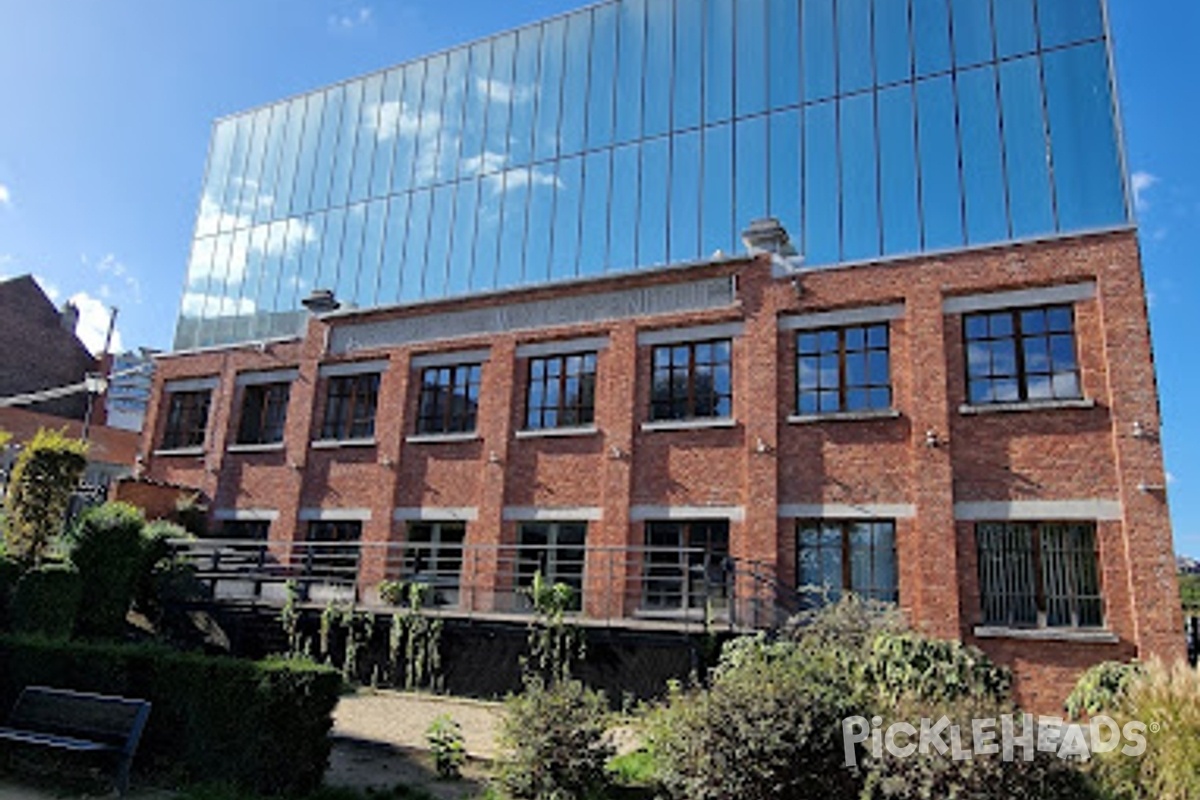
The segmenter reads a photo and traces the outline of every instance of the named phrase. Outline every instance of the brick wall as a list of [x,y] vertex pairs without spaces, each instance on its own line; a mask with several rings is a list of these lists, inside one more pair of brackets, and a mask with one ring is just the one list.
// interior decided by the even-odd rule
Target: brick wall
[[[1134,421],[1157,433],[1159,417],[1137,243],[1133,233],[1117,233],[802,274],[798,283],[773,277],[766,259],[696,265],[687,277],[737,276],[737,305],[712,311],[462,339],[446,343],[357,352],[353,358],[385,360],[374,446],[313,449],[310,445],[324,401],[317,365],[341,361],[323,354],[329,325],[347,323],[345,316],[311,321],[305,340],[161,358],[147,426],[147,451],[162,438],[163,381],[186,377],[219,376],[204,455],[147,455],[152,477],[198,487],[214,498],[214,508],[275,508],[274,539],[304,538],[301,508],[369,509],[364,540],[402,542],[406,523],[393,521],[394,508],[477,508],[466,530],[469,543],[514,542],[518,525],[504,520],[504,507],[598,507],[602,518],[589,524],[588,542],[595,545],[642,544],[644,524],[629,520],[632,506],[739,506],[745,513],[730,524],[732,555],[767,562],[785,584],[795,581],[795,522],[779,517],[779,505],[860,507],[881,504],[913,509],[896,521],[900,599],[916,625],[932,634],[974,642],[1018,672],[1018,696],[1034,711],[1055,711],[1081,669],[1101,659],[1183,655],[1167,506],[1161,493],[1137,488],[1165,484],[1159,441],[1131,436]],[[1097,500],[1113,501],[1121,517],[1096,524],[1108,628],[1117,641],[1105,644],[976,637],[981,615],[973,524],[955,520],[955,502]],[[1095,297],[1075,303],[1077,347],[1084,393],[1095,406],[973,415],[959,411],[966,398],[961,316],[942,312],[947,297],[1075,283],[1095,281]],[[890,323],[894,419],[788,422],[795,408],[795,335],[778,329],[780,315],[903,303],[902,316]],[[650,349],[637,345],[637,333],[649,330],[735,321],[745,326],[733,347],[734,427],[683,431],[645,431],[651,376]],[[597,361],[596,434],[567,437],[516,437],[523,421],[526,362],[515,355],[519,343],[592,335],[609,337]],[[476,439],[451,443],[411,442],[419,396],[413,354],[487,347]],[[238,372],[297,366],[301,374],[291,393],[284,447],[274,452],[246,454],[226,451],[236,418]],[[376,319],[500,304],[530,297],[569,297],[613,288],[681,280],[676,270],[363,314],[350,319]]]

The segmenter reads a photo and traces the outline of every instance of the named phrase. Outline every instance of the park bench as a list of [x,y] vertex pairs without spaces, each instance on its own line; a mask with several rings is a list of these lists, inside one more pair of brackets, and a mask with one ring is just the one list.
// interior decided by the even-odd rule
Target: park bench
[[116,760],[115,787],[120,795],[124,795],[128,788],[130,767],[151,708],[150,702],[143,700],[78,692],[31,685],[22,690],[4,726],[0,728],[0,740],[73,752],[87,752],[112,755]]

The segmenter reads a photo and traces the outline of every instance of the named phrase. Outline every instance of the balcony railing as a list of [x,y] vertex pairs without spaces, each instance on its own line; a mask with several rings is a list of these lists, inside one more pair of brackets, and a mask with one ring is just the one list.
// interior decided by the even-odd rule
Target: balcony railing
[[381,612],[391,607],[379,595],[384,582],[398,581],[424,586],[422,610],[435,615],[522,619],[534,613],[528,589],[536,572],[549,581],[564,583],[574,588],[572,616],[579,624],[650,628],[760,629],[780,625],[797,607],[798,595],[777,581],[771,565],[698,548],[685,547],[423,543],[300,542],[213,539],[175,541],[178,554],[190,564],[212,600],[219,602],[283,605],[292,590],[300,603],[319,605],[338,603]]

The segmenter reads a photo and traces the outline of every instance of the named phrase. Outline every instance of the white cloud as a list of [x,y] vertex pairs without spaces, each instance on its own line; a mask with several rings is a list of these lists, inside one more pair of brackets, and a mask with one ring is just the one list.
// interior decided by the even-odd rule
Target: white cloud
[[1175,475],[1170,472],[1166,472],[1166,483],[1169,485],[1173,485],[1177,483],[1177,479]]
[[342,13],[333,14],[327,19],[330,29],[336,31],[350,31],[369,24],[373,18],[373,12],[370,6],[362,6],[358,8]]
[[[142,302],[140,281],[130,271],[126,265],[110,252],[94,265],[97,272],[106,279],[110,277],[123,284],[124,289],[120,294],[121,302],[131,302],[138,305]],[[100,295],[106,299],[114,292],[107,283],[101,286]]]
[[35,274],[32,276],[42,290],[51,301],[56,303],[61,295],[59,287],[42,276]]
[[0,184],[0,206],[11,206],[12,202],[11,195],[11,191],[9,187],[3,184]]
[[1137,171],[1132,174],[1131,179],[1131,184],[1134,197],[1135,206],[1137,210],[1142,211],[1149,209],[1150,205],[1145,195],[1161,180],[1156,176],[1150,173],[1143,171]]
[[[110,321],[111,311],[102,301],[84,292],[77,292],[68,299],[79,311],[79,320],[76,330],[77,336],[93,354],[99,354],[103,349]],[[119,330],[114,330],[109,352],[123,352],[123,347]]]
[[476,78],[475,86],[479,93],[487,97],[493,102],[504,103],[516,102],[521,103],[528,103],[534,98],[534,90],[532,86],[515,84],[498,79]]

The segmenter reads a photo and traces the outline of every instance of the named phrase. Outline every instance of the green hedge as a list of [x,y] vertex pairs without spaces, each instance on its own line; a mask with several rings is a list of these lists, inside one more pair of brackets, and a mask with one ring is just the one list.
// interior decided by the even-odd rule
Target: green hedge
[[257,662],[177,652],[156,646],[82,643],[0,635],[0,705],[9,709],[23,686],[36,684],[149,699],[154,707],[139,752],[138,763],[180,770],[188,780],[228,781],[246,789],[266,794],[303,793],[318,787],[328,762],[333,709],[342,686],[339,673],[311,662],[277,659]]

